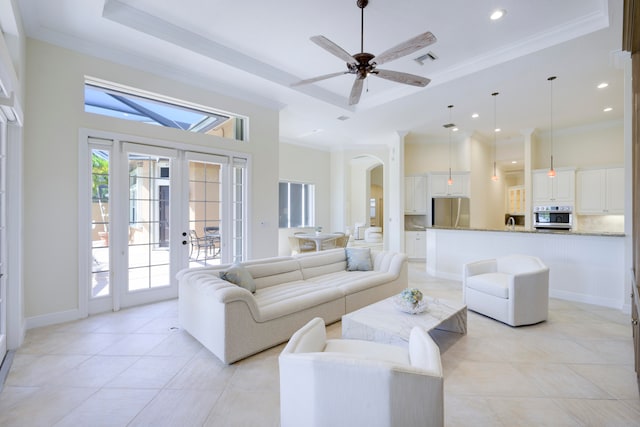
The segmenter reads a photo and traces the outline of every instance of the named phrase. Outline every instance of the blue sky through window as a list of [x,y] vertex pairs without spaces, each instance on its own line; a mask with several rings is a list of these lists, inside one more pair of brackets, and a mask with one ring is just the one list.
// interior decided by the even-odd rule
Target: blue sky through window
[[146,98],[96,86],[85,84],[85,111],[88,112],[122,119],[142,122],[162,126],[175,128],[193,132],[206,133],[210,130],[220,125],[231,117],[224,115],[200,111],[186,107]]

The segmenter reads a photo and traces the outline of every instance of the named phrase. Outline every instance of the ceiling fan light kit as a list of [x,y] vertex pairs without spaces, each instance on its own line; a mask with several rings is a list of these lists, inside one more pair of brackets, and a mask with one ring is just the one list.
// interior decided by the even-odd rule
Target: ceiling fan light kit
[[431,80],[421,76],[390,70],[378,69],[377,66],[408,55],[436,42],[436,37],[430,32],[426,32],[397,45],[383,52],[377,56],[364,51],[364,8],[369,4],[368,0],[356,0],[356,4],[361,10],[361,34],[360,53],[351,55],[342,48],[322,35],[312,36],[310,40],[330,53],[346,62],[347,70],[345,71],[328,74],[300,81],[292,84],[292,87],[316,82],[346,74],[354,74],[355,78],[349,98],[349,105],[354,105],[359,102],[362,92],[364,81],[370,74],[387,80],[419,87],[425,87]]

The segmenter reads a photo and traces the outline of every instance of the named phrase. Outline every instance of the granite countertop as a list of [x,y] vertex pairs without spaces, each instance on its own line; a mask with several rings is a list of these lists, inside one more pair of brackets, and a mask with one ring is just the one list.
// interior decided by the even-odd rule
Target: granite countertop
[[505,228],[499,229],[464,228],[444,227],[441,226],[437,227],[431,227],[429,228],[444,230],[479,231],[495,232],[516,233],[544,234],[567,235],[595,236],[614,237],[624,237],[626,233],[618,232],[590,232],[575,230],[542,230],[518,228],[514,230],[506,229]]

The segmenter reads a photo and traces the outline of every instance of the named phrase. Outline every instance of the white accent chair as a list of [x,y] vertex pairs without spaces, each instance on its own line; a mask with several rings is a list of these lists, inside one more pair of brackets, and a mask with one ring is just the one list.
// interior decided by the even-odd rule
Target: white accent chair
[[546,320],[548,316],[549,286],[549,269],[538,257],[525,255],[509,255],[493,259],[489,259],[465,264],[463,268],[463,297],[468,309],[492,318],[512,326],[528,325],[538,323]]
[[360,340],[344,339],[327,339],[324,321],[320,318],[314,318],[294,334],[279,357],[281,427],[323,427],[356,426],[379,427],[444,426],[443,375],[439,348],[424,329],[416,327],[411,331],[408,348],[392,345]]
[[369,243],[379,243],[383,242],[383,238],[382,227],[368,227],[365,231],[365,241]]

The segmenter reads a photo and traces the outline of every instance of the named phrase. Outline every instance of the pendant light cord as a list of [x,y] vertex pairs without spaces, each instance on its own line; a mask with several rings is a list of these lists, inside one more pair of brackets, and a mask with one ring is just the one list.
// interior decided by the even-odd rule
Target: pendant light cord
[[556,78],[556,76],[552,76],[547,79],[550,83],[550,169],[548,174],[550,178],[555,176],[553,156],[554,149],[553,138],[553,82]]
[[449,111],[449,126],[450,124],[449,131],[449,160],[449,174],[448,183],[450,186],[453,182],[451,172],[451,160],[452,148],[451,144],[452,136],[452,111],[453,105],[448,105]]
[[496,181],[498,180],[496,164],[497,138],[497,97],[499,94],[499,92],[495,92],[491,94],[494,98],[494,135],[493,158],[493,173],[492,180]]

